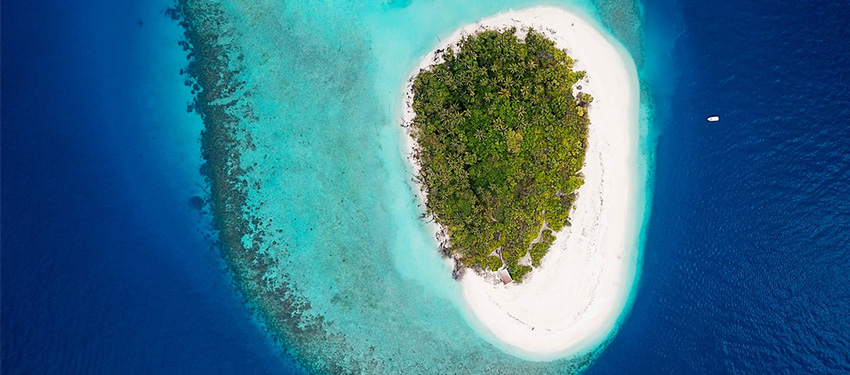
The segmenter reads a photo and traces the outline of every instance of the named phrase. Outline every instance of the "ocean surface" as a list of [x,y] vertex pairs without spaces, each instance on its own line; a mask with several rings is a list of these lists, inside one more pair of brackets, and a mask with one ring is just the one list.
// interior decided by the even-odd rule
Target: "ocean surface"
[[[639,65],[646,130],[642,140],[650,162],[647,213],[639,274],[630,308],[604,348],[584,357],[534,363],[505,354],[463,317],[455,283],[447,276],[427,272],[440,264],[405,177],[396,118],[400,85],[421,56],[458,26],[505,9],[534,5],[538,2],[413,0],[381,2],[263,1],[212,1],[184,16],[198,33],[205,21],[220,19],[216,49],[184,51],[184,28],[164,10],[175,5],[169,1],[123,2],[4,2],[2,9],[2,159],[2,245],[0,252],[2,371],[9,374],[218,373],[291,374],[316,369],[365,372],[569,373],[580,368],[591,374],[839,374],[850,373],[850,50],[850,9],[840,2],[816,4],[789,2],[682,1],[545,3],[580,8],[624,44]],[[203,122],[193,101],[200,86],[186,72],[190,61],[203,61],[201,73],[225,69],[233,74],[207,80],[203,92],[236,100],[210,102]],[[234,208],[214,210],[211,202],[241,203]],[[721,122],[708,124],[706,115],[721,115]]]

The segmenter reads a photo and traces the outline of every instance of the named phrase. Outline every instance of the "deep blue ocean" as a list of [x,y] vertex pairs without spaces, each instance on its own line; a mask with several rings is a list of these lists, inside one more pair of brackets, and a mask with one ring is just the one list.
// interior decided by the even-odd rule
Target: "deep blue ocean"
[[[199,170],[200,119],[185,110],[188,101],[180,74],[180,27],[161,12],[171,3],[147,4],[95,0],[79,2],[4,2],[2,8],[2,263],[2,373],[10,374],[220,373],[283,374],[300,372],[296,363],[281,353],[257,315],[243,303],[214,238],[206,205],[197,204],[206,189]],[[639,287],[630,313],[613,340],[587,372],[593,374],[850,374],[850,66],[850,7],[841,2],[645,1],[646,62],[655,68],[649,78],[655,105],[654,189]],[[157,99],[170,90],[184,94],[180,102],[162,102]],[[707,124],[706,115],[721,115],[720,123]],[[167,61],[175,64],[151,65],[147,61]]]

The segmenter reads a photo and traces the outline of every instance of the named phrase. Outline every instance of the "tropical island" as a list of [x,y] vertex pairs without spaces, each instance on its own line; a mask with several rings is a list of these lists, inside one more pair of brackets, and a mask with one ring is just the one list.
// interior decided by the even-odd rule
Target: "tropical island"
[[573,60],[551,40],[530,28],[522,40],[516,36],[516,27],[504,30],[487,30],[462,38],[456,50],[449,48],[442,53],[443,62],[419,73],[413,85],[413,109],[416,114],[411,131],[419,146],[416,156],[421,166],[418,177],[427,195],[427,210],[446,231],[451,240],[448,250],[462,266],[475,267],[496,271],[505,267],[511,278],[519,283],[539,263],[555,239],[552,233],[567,224],[577,190],[584,182],[579,171],[584,164],[589,120],[587,109],[593,98],[587,93],[573,94],[573,86],[585,76],[585,72],[573,70]]
[[506,12],[466,25],[449,36],[440,36],[438,44],[411,73],[406,85],[402,116],[406,129],[404,152],[415,176],[411,184],[425,208],[424,218],[434,218],[433,234],[459,281],[466,306],[461,307],[482,337],[504,350],[526,359],[545,360],[588,353],[611,336],[629,301],[636,277],[643,212],[646,157],[639,152],[641,125],[638,107],[640,97],[636,66],[628,51],[584,16],[559,8],[546,6]]

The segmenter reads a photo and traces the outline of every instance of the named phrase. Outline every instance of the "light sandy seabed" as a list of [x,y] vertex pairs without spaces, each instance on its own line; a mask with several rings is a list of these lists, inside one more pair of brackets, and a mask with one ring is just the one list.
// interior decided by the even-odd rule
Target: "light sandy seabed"
[[[638,190],[638,86],[636,69],[633,60],[623,48],[605,36],[593,25],[573,13],[555,7],[539,7],[517,11],[509,11],[464,27],[442,41],[438,48],[454,45],[464,36],[482,29],[501,29],[516,26],[521,37],[528,26],[542,32],[575,59],[575,69],[587,71],[587,78],[576,84],[595,98],[590,107],[589,144],[584,168],[585,184],[581,187],[570,220],[572,224],[556,234],[557,239],[539,268],[529,274],[523,283],[503,285],[492,275],[467,272],[460,283],[472,316],[484,336],[509,352],[529,359],[546,360],[587,352],[600,344],[610,335],[627,303],[634,281],[638,247],[639,219]],[[409,123],[415,115],[411,109],[412,87],[409,81],[405,98],[404,120]],[[430,52],[412,75],[440,60]],[[408,154],[416,144],[406,137]],[[411,164],[418,173],[419,165],[410,157]]]

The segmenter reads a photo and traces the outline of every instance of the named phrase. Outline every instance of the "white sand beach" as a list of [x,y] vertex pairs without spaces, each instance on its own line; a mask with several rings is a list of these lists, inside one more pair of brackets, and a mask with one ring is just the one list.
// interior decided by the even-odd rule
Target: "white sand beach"
[[[525,358],[545,360],[585,353],[602,343],[612,332],[628,301],[636,272],[640,218],[638,164],[639,117],[638,113],[639,93],[636,68],[632,59],[622,47],[617,47],[592,24],[575,14],[560,8],[536,7],[517,11],[509,11],[464,27],[442,41],[435,50],[455,45],[462,37],[481,29],[502,29],[515,26],[523,36],[523,30],[532,27],[552,39],[574,59],[576,70],[586,70],[587,75],[574,90],[590,93],[595,99],[590,108],[589,145],[583,170],[586,182],[580,189],[570,220],[572,224],[556,234],[557,239],[539,267],[521,284],[514,283],[503,285],[492,275],[467,272],[460,282],[472,317],[483,336],[509,352]],[[404,121],[412,121],[412,86],[408,83],[405,101]],[[439,61],[432,51],[412,74]],[[407,153],[416,145],[407,136]],[[417,162],[411,158],[412,166],[418,170]]]

